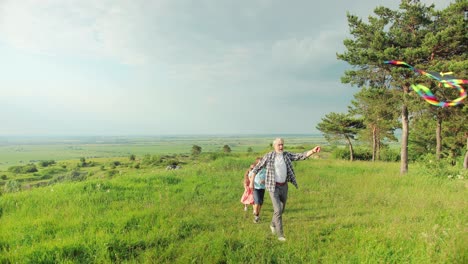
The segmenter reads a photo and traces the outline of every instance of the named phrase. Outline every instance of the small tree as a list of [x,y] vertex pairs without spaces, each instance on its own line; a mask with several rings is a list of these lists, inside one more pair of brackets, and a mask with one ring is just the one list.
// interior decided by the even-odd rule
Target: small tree
[[247,151],[248,153],[252,153],[253,151],[252,147],[248,147]]
[[351,140],[355,139],[355,137],[360,129],[366,128],[365,127],[362,120],[360,119],[353,118],[346,114],[332,112],[332,113],[327,114],[325,118],[322,118],[322,122],[319,123],[316,128],[323,133],[327,141],[333,141],[338,140],[344,138],[349,146],[350,154],[350,160],[353,161],[353,148]]
[[129,158],[130,161],[135,161],[136,157],[134,154],[131,154]]
[[198,156],[200,153],[201,155],[202,149],[201,147],[197,145],[193,145],[192,148],[192,155],[194,156]]
[[223,148],[223,152],[226,153],[230,153],[231,151],[231,147],[230,149],[229,145],[224,145]]
[[83,156],[82,158],[81,156],[79,166],[84,167],[86,167],[87,163],[86,164],[86,160]]

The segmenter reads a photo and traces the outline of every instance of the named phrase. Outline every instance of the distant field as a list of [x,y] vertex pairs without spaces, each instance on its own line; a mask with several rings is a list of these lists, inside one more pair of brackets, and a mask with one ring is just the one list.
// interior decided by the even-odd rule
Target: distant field
[[[154,137],[72,137],[68,138],[36,137],[28,137],[0,138],[0,171],[5,170],[9,167],[14,165],[25,164],[42,160],[58,160],[78,159],[82,157],[87,158],[126,157],[132,154],[136,155],[155,154],[177,154],[190,153],[193,145],[197,145],[202,147],[202,152],[221,152],[224,145],[229,145],[233,152],[246,152],[250,146],[255,152],[267,149],[275,136],[273,135],[266,135],[262,136],[176,136]],[[286,146],[311,146],[315,144],[325,144],[324,138],[319,135],[285,135]]]

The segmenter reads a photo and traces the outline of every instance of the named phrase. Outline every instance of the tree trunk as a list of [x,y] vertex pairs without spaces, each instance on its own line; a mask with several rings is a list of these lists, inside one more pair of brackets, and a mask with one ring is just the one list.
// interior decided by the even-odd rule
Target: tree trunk
[[442,147],[442,132],[441,134],[442,128],[442,121],[440,117],[437,117],[436,136],[436,160],[440,160]]
[[354,160],[353,149],[351,141],[349,137],[346,137],[347,142],[348,142],[350,154],[350,161],[353,161]]
[[[408,145],[409,129],[409,125],[408,110],[407,105],[403,104],[402,109],[402,135],[401,152],[400,173],[405,175],[408,171]],[[408,90],[408,88],[405,89]]]
[[377,147],[376,142],[376,126],[374,125],[372,132],[373,145],[372,148],[372,161],[374,162],[376,159],[376,151]]
[[378,129],[376,140],[376,160],[381,160],[381,154],[380,156],[381,150],[381,146],[380,133],[380,129]]
[[463,165],[464,169],[468,169],[468,135],[467,138],[467,145],[466,149],[467,149],[466,151]]

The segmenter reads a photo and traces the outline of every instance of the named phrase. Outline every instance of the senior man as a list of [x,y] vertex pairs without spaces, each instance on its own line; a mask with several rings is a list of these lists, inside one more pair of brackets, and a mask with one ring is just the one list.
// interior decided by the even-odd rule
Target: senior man
[[274,212],[270,226],[272,233],[278,235],[278,240],[282,241],[286,241],[283,231],[282,216],[286,204],[288,192],[288,182],[291,182],[297,189],[298,187],[294,171],[292,161],[303,160],[307,159],[311,155],[320,151],[320,146],[317,146],[307,152],[301,153],[294,153],[283,151],[284,141],[282,138],[276,138],[273,142],[274,151],[272,151],[264,155],[262,159],[252,170],[252,180],[249,186],[252,190],[255,176],[262,168],[266,168],[266,177],[265,182],[267,191],[268,191],[274,208]]

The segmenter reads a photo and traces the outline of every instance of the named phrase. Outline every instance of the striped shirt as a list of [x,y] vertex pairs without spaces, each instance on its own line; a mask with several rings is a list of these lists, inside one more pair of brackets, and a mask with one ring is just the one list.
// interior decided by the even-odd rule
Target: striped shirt
[[[264,155],[262,159],[252,170],[253,173],[257,174],[262,168],[266,168],[266,189],[270,192],[274,192],[276,184],[275,179],[275,168],[274,163],[276,155],[275,150]],[[286,166],[287,172],[286,182],[290,182],[297,188],[298,188],[293,167],[292,165],[292,161],[301,160],[305,160],[307,157],[307,152],[301,153],[292,153],[284,151],[283,155]]]

